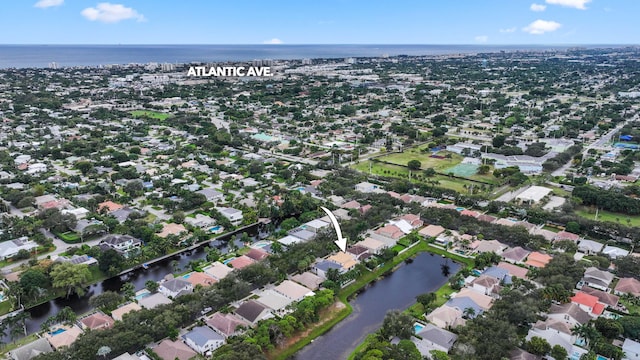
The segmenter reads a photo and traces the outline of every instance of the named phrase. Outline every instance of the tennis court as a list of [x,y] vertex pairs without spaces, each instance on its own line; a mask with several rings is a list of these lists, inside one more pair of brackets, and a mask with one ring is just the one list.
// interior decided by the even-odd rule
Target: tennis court
[[466,163],[461,163],[457,165],[452,167],[445,170],[444,171],[445,174],[453,173],[455,176],[464,177],[470,177],[476,174],[477,173],[478,165],[474,164]]

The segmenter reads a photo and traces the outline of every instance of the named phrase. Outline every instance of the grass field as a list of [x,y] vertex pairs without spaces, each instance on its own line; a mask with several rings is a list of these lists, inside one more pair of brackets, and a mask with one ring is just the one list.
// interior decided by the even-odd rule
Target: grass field
[[54,234],[65,242],[70,243],[76,243],[80,241],[80,239],[79,235],[73,232],[69,231],[70,232],[59,233],[59,232]]
[[378,158],[379,160],[388,162],[399,165],[406,166],[410,160],[417,160],[421,162],[421,169],[433,168],[435,171],[441,172],[458,164],[462,161],[463,157],[457,154],[446,151],[441,151],[436,154],[443,156],[450,154],[452,158],[439,159],[430,157],[432,153],[431,152],[423,153],[417,148],[406,149],[403,153],[395,153]]
[[131,112],[132,117],[146,117],[154,119],[163,120],[165,120],[171,116],[170,114],[163,113],[154,111],[144,110],[136,110]]
[[[617,223],[628,226],[640,226],[640,215],[632,216],[601,210],[599,210],[597,220],[601,221]],[[575,211],[576,214],[587,219],[594,220],[596,211],[593,209],[585,207],[582,207]]]
[[[378,164],[387,168],[387,170],[398,172],[402,170],[404,174],[408,174],[407,164],[411,160],[417,160],[421,162],[421,170],[432,168],[437,172],[445,175],[451,172],[457,172],[456,166],[460,165],[463,159],[463,156],[447,151],[439,151],[436,155],[443,156],[451,155],[451,157],[442,159],[430,157],[432,152],[422,153],[419,148],[410,148],[401,153],[394,153],[377,158],[377,160],[383,161],[391,164]],[[481,181],[493,184],[498,184],[498,181],[492,174],[490,170],[489,173],[482,175],[475,173],[471,174],[465,171],[464,177],[472,180]],[[366,165],[363,169],[357,168],[359,170],[368,172],[368,161],[365,161]],[[395,167],[393,164],[400,165]]]
[[[437,175],[429,178],[429,181],[437,181],[436,186],[453,190],[462,193],[469,193],[465,186],[475,185],[476,186],[480,184],[471,181],[467,181],[463,179],[455,178],[442,175]],[[403,178],[408,179],[409,173],[408,168],[402,166],[372,162],[371,165],[371,174],[389,177]],[[370,169],[369,161],[363,161],[352,166],[355,169],[364,173],[368,174]],[[413,181],[419,181],[418,179],[412,178]],[[415,176],[416,172],[412,172],[412,176]],[[472,178],[479,176],[475,174]],[[482,181],[486,181],[483,177]]]

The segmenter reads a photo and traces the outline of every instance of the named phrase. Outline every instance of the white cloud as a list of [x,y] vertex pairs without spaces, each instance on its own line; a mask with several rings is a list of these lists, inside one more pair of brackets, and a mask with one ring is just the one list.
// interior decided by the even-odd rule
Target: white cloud
[[102,3],[98,3],[95,8],[93,7],[87,8],[81,11],[82,16],[91,21],[99,21],[105,23],[115,23],[123,20],[132,19],[139,21],[146,21],[145,17],[132,8],[126,7],[122,4]]
[[486,43],[488,40],[489,39],[488,36],[484,35],[479,35],[474,38],[475,41],[479,43]]
[[39,0],[34,6],[34,7],[41,8],[46,8],[59,6],[63,4],[64,2],[64,0]]
[[512,33],[516,31],[518,29],[515,27],[511,27],[513,28],[500,29],[499,32],[502,33]]
[[533,3],[530,7],[530,10],[536,12],[540,12],[545,11],[545,10],[547,6],[545,5]]
[[566,7],[576,8],[577,9],[586,10],[586,9],[585,5],[590,2],[592,1],[590,0],[545,0],[546,4],[558,5]]
[[263,44],[283,44],[283,41],[277,38],[271,38],[273,39],[263,41]]
[[562,26],[559,22],[543,20],[540,19],[533,22],[522,30],[531,34],[538,35],[543,34],[547,32],[552,32],[558,30]]

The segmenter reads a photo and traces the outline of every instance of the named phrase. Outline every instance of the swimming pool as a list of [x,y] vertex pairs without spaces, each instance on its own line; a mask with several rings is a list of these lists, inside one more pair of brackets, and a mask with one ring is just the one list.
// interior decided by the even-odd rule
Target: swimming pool
[[50,335],[57,335],[66,331],[67,330],[63,328],[59,328],[52,332],[49,332]]
[[221,226],[219,225],[212,227],[209,229],[209,231],[214,232],[219,231],[221,228]]
[[232,261],[236,259],[236,257],[233,257],[228,259],[224,261],[223,260],[223,264],[225,264],[225,265]]
[[190,277],[191,273],[187,274],[186,274],[182,276],[184,280],[185,279],[188,279]]
[[414,326],[414,333],[416,333],[416,334],[420,332],[424,327],[425,326],[419,323],[415,323]]
[[143,289],[145,290],[138,291],[135,296],[135,299],[138,300],[139,300],[146,297],[151,295],[151,292],[147,291],[149,290]]
[[463,207],[456,207],[456,211],[460,212],[466,209]]
[[601,355],[597,355],[597,358],[595,359],[600,360],[609,360],[609,359]]

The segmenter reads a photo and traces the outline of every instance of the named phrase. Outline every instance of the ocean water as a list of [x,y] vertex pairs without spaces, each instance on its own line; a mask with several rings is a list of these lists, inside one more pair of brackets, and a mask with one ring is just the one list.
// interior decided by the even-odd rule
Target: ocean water
[[[0,45],[0,68],[38,68],[47,67],[54,61],[59,67],[78,66],[95,66],[115,64],[144,63],[154,62],[163,63],[214,62],[235,61],[250,61],[256,59],[283,59],[365,57],[371,57],[405,55],[413,56],[424,55],[435,55],[528,50],[562,50],[571,46],[536,45],[369,45]],[[586,47],[600,47],[594,45]]]

